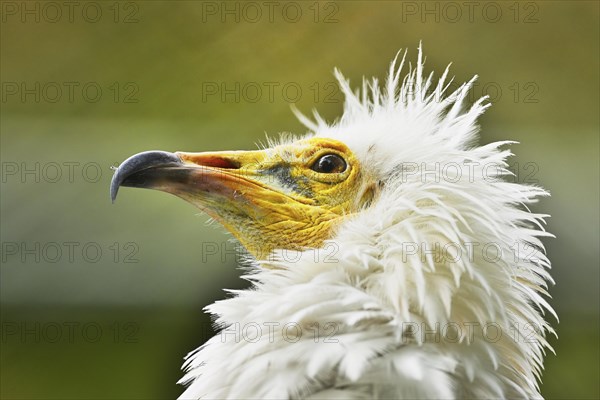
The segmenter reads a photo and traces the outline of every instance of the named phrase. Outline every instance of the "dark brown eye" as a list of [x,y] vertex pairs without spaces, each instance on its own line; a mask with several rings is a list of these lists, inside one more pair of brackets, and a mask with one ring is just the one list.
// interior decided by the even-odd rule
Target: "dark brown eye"
[[345,171],[347,166],[346,162],[343,158],[336,154],[326,154],[317,159],[311,167],[312,170],[321,173],[340,173]]

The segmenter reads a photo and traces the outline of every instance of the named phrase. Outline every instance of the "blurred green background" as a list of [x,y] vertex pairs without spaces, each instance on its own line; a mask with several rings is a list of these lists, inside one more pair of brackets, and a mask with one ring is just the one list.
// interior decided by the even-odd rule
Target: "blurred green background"
[[197,151],[227,149],[251,149],[268,134],[305,131],[289,110],[292,103],[307,113],[315,106],[329,121],[340,115],[342,98],[333,83],[332,69],[337,66],[356,84],[363,75],[383,77],[390,61],[400,48],[409,48],[409,59],[416,60],[416,46],[422,39],[429,69],[439,74],[450,61],[457,83],[479,74],[474,96],[489,94],[494,105],[481,119],[481,144],[500,139],[515,139],[513,167],[520,181],[538,182],[553,193],[535,209],[552,214],[548,227],[558,238],[546,241],[557,285],[551,288],[552,303],[560,315],[559,340],[551,339],[558,355],[548,354],[542,392],[548,398],[599,398],[599,13],[598,2],[557,1],[539,2],[429,2],[282,2],[264,3],[172,1],[47,3],[2,1],[0,41],[2,96],[0,117],[2,173],[1,206],[2,263],[0,280],[2,317],[0,396],[4,399],[157,399],[176,397],[183,389],[175,384],[183,357],[211,335],[210,321],[201,307],[226,296],[222,289],[244,287],[229,238],[220,228],[205,225],[206,217],[182,201],[162,193],[123,189],[117,204],[111,206],[108,194],[112,166],[137,152],[152,149]]

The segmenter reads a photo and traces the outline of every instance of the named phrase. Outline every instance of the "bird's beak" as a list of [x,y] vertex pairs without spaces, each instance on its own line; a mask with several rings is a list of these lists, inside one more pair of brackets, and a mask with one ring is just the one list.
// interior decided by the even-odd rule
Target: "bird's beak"
[[213,200],[220,200],[224,197],[230,200],[257,194],[264,185],[252,178],[258,175],[255,167],[264,159],[263,151],[244,151],[193,153],[178,152],[172,153],[161,151],[147,151],[132,156],[123,162],[116,170],[111,182],[110,193],[112,201],[115,201],[120,186],[155,189],[174,194],[187,200],[199,197],[206,202]]

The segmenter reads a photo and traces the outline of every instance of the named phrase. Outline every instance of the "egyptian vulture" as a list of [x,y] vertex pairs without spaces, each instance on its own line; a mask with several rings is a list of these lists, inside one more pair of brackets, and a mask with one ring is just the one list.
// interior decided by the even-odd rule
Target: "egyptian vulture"
[[551,349],[545,335],[554,332],[542,316],[555,313],[546,300],[550,265],[540,238],[551,235],[543,229],[545,215],[531,212],[527,206],[548,193],[544,189],[508,181],[508,140],[477,146],[477,119],[489,105],[484,97],[466,107],[467,95],[475,78],[449,94],[448,67],[435,83],[432,74],[425,76],[421,48],[415,67],[405,65],[406,51],[392,62],[385,82],[365,80],[356,92],[338,70],[334,71],[345,99],[342,118],[330,124],[316,113],[313,119],[296,112],[309,131],[304,137],[283,136],[260,150],[193,153],[150,151],[134,155],[118,166],[110,186],[113,202],[120,186],[158,189],[185,199],[222,224],[247,249],[251,289],[235,291],[231,297],[206,307],[222,331],[187,356],[181,383],[188,386],[181,399],[387,399],[540,398],[539,381],[546,349]]

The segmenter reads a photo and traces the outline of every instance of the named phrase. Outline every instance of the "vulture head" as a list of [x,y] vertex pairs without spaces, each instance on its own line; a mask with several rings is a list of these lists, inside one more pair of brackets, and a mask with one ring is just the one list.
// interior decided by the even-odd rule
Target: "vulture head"
[[113,181],[113,197],[120,186],[129,186],[159,189],[176,195],[197,206],[228,229],[256,259],[261,260],[267,257],[276,249],[300,250],[306,248],[320,248],[325,241],[333,237],[334,228],[350,214],[356,213],[374,194],[374,181],[360,164],[355,154],[341,141],[324,138],[308,138],[280,144],[261,151],[204,152],[198,153],[151,151],[135,155],[121,165]]
[[386,81],[366,80],[356,93],[339,71],[335,71],[345,102],[342,118],[329,124],[315,112],[313,120],[296,112],[309,131],[304,137],[283,136],[259,151],[179,152],[150,151],[134,155],[119,165],[110,184],[113,202],[120,186],[157,189],[176,195],[200,208],[230,231],[249,253],[251,287],[205,308],[214,316],[221,332],[187,356],[183,383],[188,385],[182,399],[217,398],[540,398],[538,385],[550,327],[542,315],[554,312],[545,299],[550,265],[539,238],[551,235],[543,229],[545,215],[532,213],[527,206],[547,194],[543,189],[509,181],[507,141],[478,146],[476,120],[489,105],[484,97],[467,107],[466,98],[474,79],[449,92],[448,68],[435,83],[432,74],[425,76],[421,49],[415,66],[404,73],[406,52],[392,62]]

